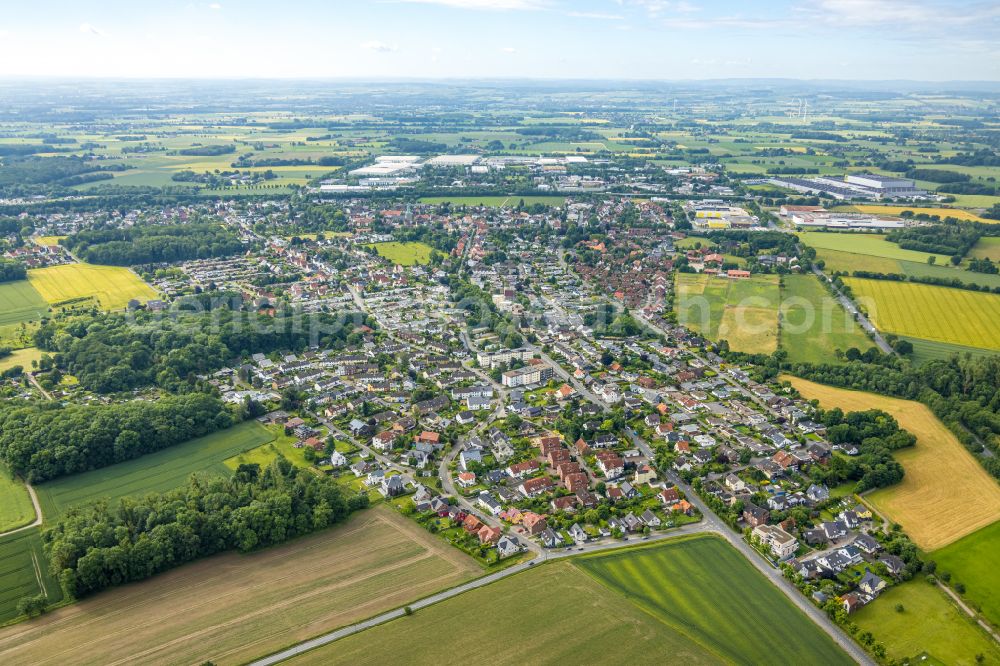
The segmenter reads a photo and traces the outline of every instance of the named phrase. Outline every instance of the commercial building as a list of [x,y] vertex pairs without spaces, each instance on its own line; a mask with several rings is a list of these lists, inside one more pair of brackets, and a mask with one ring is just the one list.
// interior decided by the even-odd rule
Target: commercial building
[[926,191],[915,188],[915,181],[893,177],[887,177],[874,174],[852,174],[845,177],[823,176],[812,178],[778,177],[769,178],[767,182],[774,185],[799,192],[811,194],[824,194],[839,200],[860,199],[870,200],[927,198],[930,196]]

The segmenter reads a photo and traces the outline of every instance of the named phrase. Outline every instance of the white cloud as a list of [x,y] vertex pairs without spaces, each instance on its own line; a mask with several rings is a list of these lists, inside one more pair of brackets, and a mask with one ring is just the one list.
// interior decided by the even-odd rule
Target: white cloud
[[79,32],[87,34],[92,34],[98,36],[104,36],[103,32],[99,30],[91,24],[87,22],[85,22],[79,25]]
[[393,52],[398,50],[398,47],[394,45],[390,45],[377,40],[370,40],[359,45],[363,49],[370,50],[375,52],[384,53]]
[[587,12],[572,11],[567,12],[567,16],[578,18],[594,19],[598,20],[617,21],[624,20],[625,17],[620,15],[596,12]]
[[513,54],[517,53],[517,49],[513,47],[505,47],[501,49],[502,52],[508,54]]
[[219,3],[212,3],[210,4],[209,5],[209,9],[216,10],[221,10],[223,6]]
[[454,8],[478,10],[536,10],[544,8],[547,4],[547,0],[396,0],[403,3],[440,5]]

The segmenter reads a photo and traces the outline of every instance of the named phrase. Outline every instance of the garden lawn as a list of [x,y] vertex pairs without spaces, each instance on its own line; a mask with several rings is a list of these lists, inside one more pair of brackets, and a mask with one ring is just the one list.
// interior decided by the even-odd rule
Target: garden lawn
[[[942,663],[951,666],[975,666],[977,654],[984,654],[984,664],[1000,664],[1000,648],[946,597],[945,593],[921,578],[917,578],[884,591],[876,601],[866,606],[850,617],[862,631],[867,631],[885,645],[889,657],[899,662],[908,657],[913,658],[925,652],[935,660],[929,663]],[[896,610],[897,604],[903,604],[903,613]],[[920,663],[917,659],[909,663]]]
[[994,626],[1000,626],[1000,543],[1000,520],[971,534],[943,548],[930,553],[926,558],[936,560],[938,573],[947,572],[951,574],[951,584],[961,583],[967,588],[963,596],[980,610]]
[[125,496],[167,491],[184,485],[190,475],[196,472],[227,474],[231,471],[222,462],[240,453],[257,447],[273,439],[274,435],[254,420],[155,452],[133,460],[44,483],[35,488],[47,523],[56,520],[70,507],[93,502],[104,497],[115,501]]

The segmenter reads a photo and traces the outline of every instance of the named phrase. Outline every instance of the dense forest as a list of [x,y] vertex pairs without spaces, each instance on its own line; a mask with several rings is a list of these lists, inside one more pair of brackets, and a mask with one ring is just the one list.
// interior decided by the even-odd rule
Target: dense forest
[[[821,365],[793,364],[786,368],[791,374],[825,384],[917,400],[927,405],[951,429],[967,448],[977,453],[985,446],[997,453],[1000,431],[1000,357],[975,358],[967,355],[931,361],[918,367],[894,356],[874,356],[841,365]],[[1000,458],[995,456],[978,458],[994,477],[1000,478]]]
[[340,349],[360,343],[360,334],[354,333],[357,326],[375,323],[359,314],[350,312],[339,317],[325,314],[300,315],[294,312],[273,317],[221,307],[210,314],[179,314],[175,319],[158,321],[156,326],[146,326],[142,316],[137,325],[130,324],[126,315],[79,316],[48,321],[35,332],[35,345],[46,351],[55,352],[55,365],[76,377],[85,388],[102,393],[114,393],[152,384],[169,391],[184,391],[197,384],[195,375],[214,371],[241,357],[280,350],[300,351],[315,343],[325,348]]
[[244,250],[243,245],[232,232],[217,224],[202,223],[183,225],[152,225],[124,228],[95,229],[79,232],[63,242],[82,259],[91,263],[124,266],[149,263],[172,262],[233,255]]
[[0,259],[0,283],[25,279],[27,275],[26,268],[24,264],[18,261]]
[[282,458],[261,471],[258,465],[242,465],[231,478],[193,476],[185,487],[164,493],[124,498],[115,506],[105,502],[73,510],[43,536],[53,574],[57,576],[66,594],[75,599],[116,585],[147,578],[190,561],[228,550],[248,551],[284,542],[338,523],[369,503],[366,493],[347,498],[334,480],[298,469]]
[[0,405],[0,457],[12,471],[30,482],[38,482],[102,467],[138,457],[232,425],[232,416],[219,399],[204,393],[192,393],[182,396],[170,396],[151,402],[139,400],[109,405],[73,405],[61,406],[51,403],[11,401]]
[[886,240],[898,244],[900,248],[918,251],[964,257],[982,236],[995,234],[995,230],[989,229],[989,225],[955,221],[949,221],[944,223],[925,226],[908,227],[892,231],[886,236]]

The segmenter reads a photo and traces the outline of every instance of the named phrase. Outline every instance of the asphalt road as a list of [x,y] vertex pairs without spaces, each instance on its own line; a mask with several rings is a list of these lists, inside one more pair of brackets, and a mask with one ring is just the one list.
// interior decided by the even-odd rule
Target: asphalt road
[[[832,285],[838,300],[848,313],[854,316],[859,325],[870,335],[881,351],[887,354],[896,354],[895,350],[890,346],[877,330],[871,322],[858,308],[854,302],[845,295],[836,287],[836,286]],[[828,283],[828,277],[818,268],[813,265],[813,271],[823,283]]]

